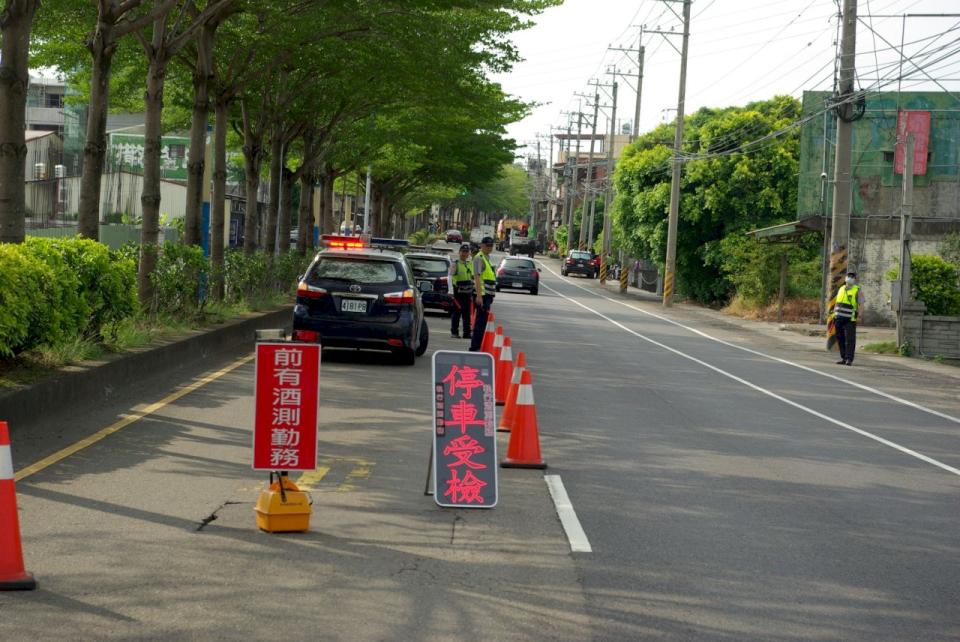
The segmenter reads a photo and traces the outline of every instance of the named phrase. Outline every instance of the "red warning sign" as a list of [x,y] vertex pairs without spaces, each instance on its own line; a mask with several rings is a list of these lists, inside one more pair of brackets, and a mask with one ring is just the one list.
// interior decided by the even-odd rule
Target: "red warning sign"
[[896,174],[904,174],[904,160],[907,134],[911,132],[914,136],[914,150],[913,171],[914,175],[925,175],[927,170],[927,163],[931,117],[931,111],[902,111],[898,112],[897,129],[897,140],[895,149],[894,170]]

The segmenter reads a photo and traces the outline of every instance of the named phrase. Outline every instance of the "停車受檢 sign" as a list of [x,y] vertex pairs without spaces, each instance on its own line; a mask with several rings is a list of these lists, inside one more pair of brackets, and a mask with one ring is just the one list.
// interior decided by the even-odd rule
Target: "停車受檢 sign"
[[467,507],[490,508],[496,505],[498,496],[496,453],[496,434],[494,384],[494,360],[490,354],[479,352],[437,351],[433,355],[434,445],[434,498],[438,505],[446,507]]

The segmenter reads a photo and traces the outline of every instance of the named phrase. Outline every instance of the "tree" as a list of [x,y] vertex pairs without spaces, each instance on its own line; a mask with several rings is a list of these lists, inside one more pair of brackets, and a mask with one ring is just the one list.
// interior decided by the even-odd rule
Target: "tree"
[[28,54],[31,31],[35,14],[40,4],[40,0],[6,0],[0,18],[0,33],[2,37],[0,44],[0,242],[20,243],[24,240],[25,228],[25,183],[24,164],[27,153],[24,134],[26,97],[29,81]]

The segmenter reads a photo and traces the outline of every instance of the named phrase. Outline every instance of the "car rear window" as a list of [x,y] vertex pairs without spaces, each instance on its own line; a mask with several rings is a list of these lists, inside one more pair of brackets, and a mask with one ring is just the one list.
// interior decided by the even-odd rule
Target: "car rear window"
[[408,261],[415,274],[418,273],[441,273],[446,274],[449,269],[449,264],[446,260],[442,259],[416,258],[407,258]]
[[588,260],[592,258],[588,252],[574,251],[570,253],[571,258],[580,259],[586,259]]
[[503,267],[513,269],[535,269],[535,265],[532,261],[523,259],[505,259],[503,263]]
[[326,257],[320,259],[315,265],[311,273],[311,280],[336,280],[368,284],[386,284],[404,280],[396,262],[389,261],[365,260]]

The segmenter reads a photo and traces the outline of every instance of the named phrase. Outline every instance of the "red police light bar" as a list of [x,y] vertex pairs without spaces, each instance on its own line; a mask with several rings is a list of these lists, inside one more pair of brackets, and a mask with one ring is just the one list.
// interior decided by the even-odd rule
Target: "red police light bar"
[[369,246],[362,237],[326,234],[321,236],[321,240],[324,246],[330,249],[340,249],[344,250],[351,249],[362,249]]

